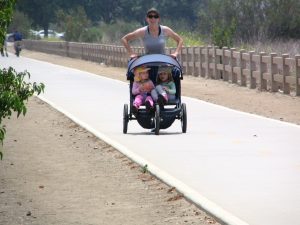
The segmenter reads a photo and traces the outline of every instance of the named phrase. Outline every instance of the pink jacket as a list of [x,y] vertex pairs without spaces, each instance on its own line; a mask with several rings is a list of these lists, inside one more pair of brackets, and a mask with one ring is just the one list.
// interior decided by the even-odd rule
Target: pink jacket
[[142,94],[151,93],[151,90],[155,88],[154,84],[153,83],[150,79],[147,80],[138,82],[136,81],[133,82],[132,93],[134,95]]

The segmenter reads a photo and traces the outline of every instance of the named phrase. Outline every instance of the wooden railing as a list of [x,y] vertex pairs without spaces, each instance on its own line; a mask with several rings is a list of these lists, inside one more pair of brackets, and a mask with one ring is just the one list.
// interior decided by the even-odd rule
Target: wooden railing
[[[218,79],[254,89],[265,90],[273,92],[280,92],[297,96],[300,96],[300,55],[291,58],[286,54],[279,56],[275,53],[267,54],[263,52],[257,53],[253,51],[247,52],[244,50],[237,50],[233,48],[229,49],[225,47],[221,49],[213,46],[208,46],[204,47],[184,47],[179,57],[179,60],[185,74],[211,79]],[[101,63],[102,62],[110,66],[123,67],[127,67],[128,56],[124,47],[120,46],[69,42],[52,42],[29,40],[24,40],[24,46],[26,49],[64,56],[82,59]],[[139,54],[143,54],[143,48],[134,48],[134,51]],[[171,53],[175,49],[168,48],[166,54]]]

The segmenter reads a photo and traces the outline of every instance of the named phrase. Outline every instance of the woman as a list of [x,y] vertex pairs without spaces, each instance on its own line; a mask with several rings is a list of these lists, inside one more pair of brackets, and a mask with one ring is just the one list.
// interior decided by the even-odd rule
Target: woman
[[165,54],[165,47],[167,36],[175,40],[177,44],[176,50],[170,55],[175,58],[176,58],[180,52],[183,44],[183,39],[176,33],[170,28],[166,26],[159,25],[160,17],[159,12],[154,8],[147,10],[146,19],[148,26],[143,27],[125,35],[121,40],[128,53],[130,58],[137,57],[137,54],[133,52],[129,44],[130,41],[137,39],[142,39],[146,54]]

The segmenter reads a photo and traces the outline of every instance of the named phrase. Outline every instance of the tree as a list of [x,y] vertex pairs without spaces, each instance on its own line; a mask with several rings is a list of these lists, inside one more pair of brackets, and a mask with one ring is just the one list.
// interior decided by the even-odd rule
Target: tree
[[59,26],[64,28],[65,32],[65,40],[68,41],[81,41],[81,37],[86,33],[89,27],[90,23],[85,12],[84,8],[79,6],[78,8],[72,9],[67,13],[61,10],[58,11],[57,16],[57,17],[60,22],[59,21]]
[[23,34],[23,38],[27,38],[29,34],[29,31],[31,27],[32,22],[30,20],[27,15],[24,14],[24,13],[17,10],[15,10],[13,14],[13,18],[8,28],[8,32],[11,33],[17,30]]
[[117,12],[120,11],[119,4],[120,0],[113,0],[115,1],[109,0],[101,0],[103,1],[95,0],[85,0],[84,5],[85,10],[87,14],[92,21],[102,21],[109,24],[115,22],[117,18]]
[[300,38],[300,0],[266,0],[265,3],[266,6],[265,11],[267,22],[266,20],[269,37],[274,38],[278,37],[283,38]]
[[13,14],[13,10],[15,5],[15,1],[17,0],[9,0],[11,1],[4,0],[0,0],[0,47],[2,47],[3,46],[6,35],[7,29],[11,21],[12,16]]
[[48,37],[48,33],[49,25],[50,23],[55,21],[55,12],[58,10],[59,6],[59,0],[33,0],[35,1],[29,0],[21,0],[23,1],[18,1],[16,5],[17,9],[23,12],[31,19],[32,19],[34,25],[37,26],[43,27],[45,34],[46,37]]

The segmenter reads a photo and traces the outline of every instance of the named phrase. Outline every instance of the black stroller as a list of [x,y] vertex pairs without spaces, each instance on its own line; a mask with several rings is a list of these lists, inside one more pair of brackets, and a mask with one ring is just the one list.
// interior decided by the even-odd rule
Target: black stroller
[[[181,102],[181,80],[183,79],[183,75],[181,67],[178,61],[170,56],[161,54],[151,54],[149,55],[144,55],[129,61],[128,65],[127,78],[130,82],[129,89],[130,103],[130,107],[128,107],[128,104],[124,104],[123,115],[123,134],[127,133],[128,125],[129,120],[137,120],[142,127],[146,129],[152,129],[158,136],[160,129],[165,129],[171,126],[176,119],[181,120],[181,124],[182,132],[186,134],[187,126],[187,119],[186,104]],[[169,101],[162,110],[156,102],[155,106],[155,110],[152,112],[147,111],[144,106],[140,107],[137,113],[133,113],[132,109],[134,98],[131,92],[134,79],[133,69],[142,65],[144,65],[151,69],[149,72],[149,77],[156,85],[156,80],[158,68],[162,66],[167,66],[172,67],[172,76],[175,83],[176,89],[176,96],[175,100]]]

